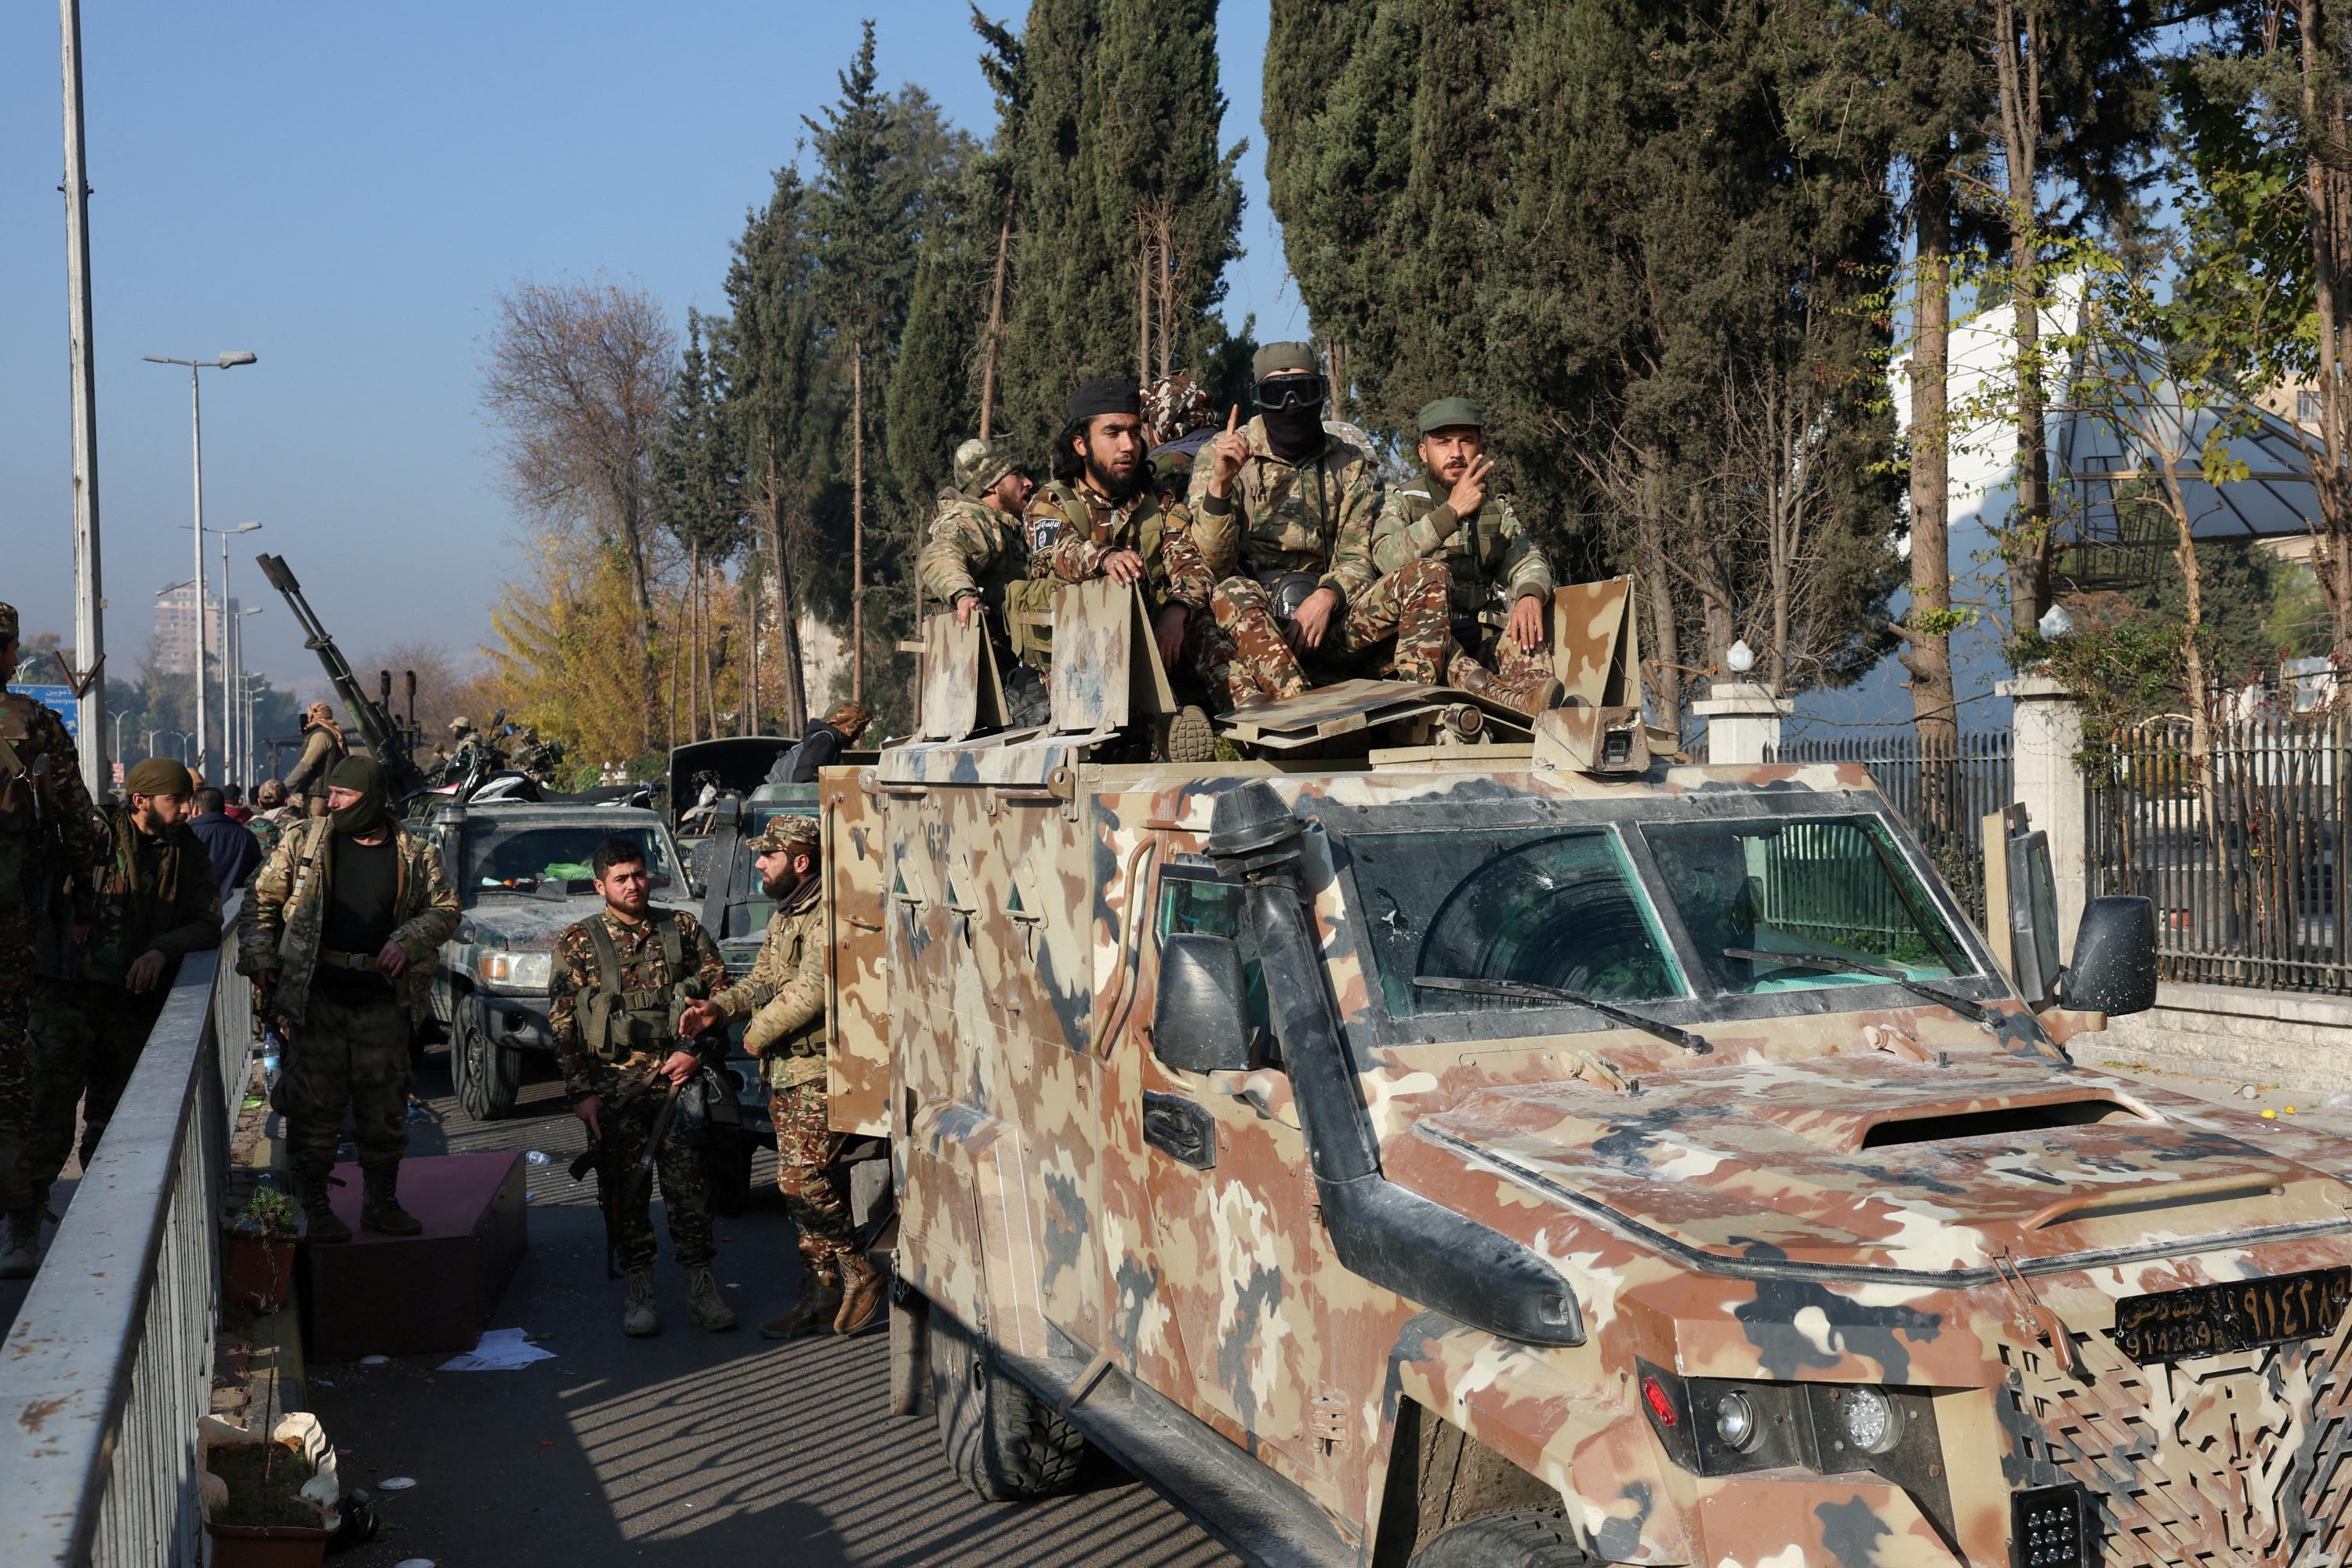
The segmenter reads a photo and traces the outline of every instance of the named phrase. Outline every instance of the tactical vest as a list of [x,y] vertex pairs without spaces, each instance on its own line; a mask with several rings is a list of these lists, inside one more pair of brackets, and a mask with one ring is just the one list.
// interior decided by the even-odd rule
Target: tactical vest
[[[1449,568],[1451,613],[1457,616],[1476,616],[1500,624],[1510,607],[1500,601],[1506,584],[1500,575],[1507,544],[1500,531],[1506,502],[1492,494],[1471,518],[1461,520],[1454,534],[1441,545],[1435,557]],[[1450,494],[1450,489],[1426,472],[1397,491],[1407,525],[1418,524]]]
[[683,938],[675,914],[656,909],[647,917],[658,929],[666,973],[672,978],[668,985],[628,991],[623,987],[620,957],[604,920],[600,916],[586,922],[598,963],[597,984],[581,993],[576,1017],[583,1047],[591,1057],[608,1063],[622,1061],[635,1053],[666,1052],[677,1043],[685,1007],[698,998],[703,988],[698,978],[677,979],[686,967]]
[[35,793],[39,786],[30,772],[31,761],[23,754],[30,737],[32,700],[18,694],[0,692],[0,908],[16,907],[30,900],[32,890],[27,885],[35,868],[35,837],[40,827],[39,806]]

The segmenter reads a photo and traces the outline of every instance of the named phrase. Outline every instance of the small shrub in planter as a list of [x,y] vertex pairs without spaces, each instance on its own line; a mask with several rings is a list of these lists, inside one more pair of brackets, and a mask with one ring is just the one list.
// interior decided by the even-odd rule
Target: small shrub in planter
[[227,1262],[224,1292],[226,1306],[250,1306],[263,1312],[274,1312],[283,1306],[291,1282],[295,1245],[302,1231],[301,1211],[289,1195],[268,1184],[258,1184],[227,1224]]
[[305,1412],[282,1416],[267,1436],[207,1416],[199,1421],[200,1483],[214,1568],[310,1568],[323,1562],[326,1544],[337,1526],[340,1489],[332,1451],[314,1416]]

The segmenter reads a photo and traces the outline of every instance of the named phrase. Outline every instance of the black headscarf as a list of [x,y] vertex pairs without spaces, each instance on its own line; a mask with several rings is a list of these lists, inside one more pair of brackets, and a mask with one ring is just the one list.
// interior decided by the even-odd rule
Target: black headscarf
[[326,781],[331,787],[360,791],[361,799],[331,814],[335,835],[362,838],[374,832],[388,821],[388,784],[382,764],[373,757],[348,756],[335,766]]

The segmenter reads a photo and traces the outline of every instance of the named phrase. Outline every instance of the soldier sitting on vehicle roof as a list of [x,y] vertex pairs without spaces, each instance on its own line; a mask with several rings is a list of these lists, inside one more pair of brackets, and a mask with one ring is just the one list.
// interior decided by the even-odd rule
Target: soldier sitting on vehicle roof
[[1389,491],[1373,536],[1372,559],[1382,573],[1396,573],[1416,561],[1441,560],[1449,569],[1453,636],[1456,647],[1448,661],[1445,683],[1535,715],[1558,702],[1564,689],[1550,669],[1547,620],[1554,585],[1548,560],[1514,515],[1507,499],[1486,490],[1492,462],[1486,454],[1485,413],[1466,397],[1448,396],[1425,404],[1418,416],[1423,474]]
[[1219,419],[1213,398],[1189,376],[1175,374],[1154,380],[1142,395],[1146,440],[1150,445],[1149,459],[1157,486],[1181,497],[1188,492],[1192,468],[1199,453],[1216,434]]
[[[1103,577],[1142,587],[1162,664],[1174,673],[1187,647],[1199,650],[1200,633],[1213,626],[1206,611],[1215,580],[1191,535],[1192,517],[1181,503],[1159,489],[1145,458],[1139,393],[1134,382],[1113,376],[1084,382],[1070,395],[1068,425],[1055,441],[1052,480],[1031,499],[1026,514],[1032,542],[1031,574],[1034,579],[1077,583]],[[1205,762],[1214,758],[1214,738],[1204,711],[1189,706],[1178,714],[1160,741],[1168,761]]]
[[1034,487],[1006,438],[964,441],[955,453],[956,495],[943,500],[919,559],[919,574],[924,594],[952,608],[959,626],[970,625],[975,613],[982,616],[996,652],[1011,719],[1017,727],[1044,721],[1048,699],[1039,673],[1045,647],[1018,618],[1029,597],[1021,588],[1029,579],[1029,543],[1022,521],[1023,509]]
[[1254,397],[1260,413],[1243,426],[1237,410],[1193,468],[1190,500],[1198,544],[1213,569],[1229,573],[1211,601],[1214,624],[1204,661],[1213,687],[1234,706],[1300,695],[1308,686],[1300,658],[1316,657],[1326,666],[1369,661],[1381,675],[1431,684],[1440,679],[1448,635],[1446,567],[1438,561],[1416,560],[1382,577],[1373,563],[1370,541],[1381,498],[1370,455],[1328,437],[1321,422],[1328,389],[1309,344],[1265,344],[1255,357]]

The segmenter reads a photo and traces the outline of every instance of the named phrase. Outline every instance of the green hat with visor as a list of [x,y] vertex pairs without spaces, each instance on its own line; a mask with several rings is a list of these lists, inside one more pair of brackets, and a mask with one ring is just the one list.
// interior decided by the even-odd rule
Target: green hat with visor
[[1486,412],[1466,396],[1453,395],[1435,399],[1424,405],[1418,413],[1417,420],[1419,434],[1425,436],[1443,428],[1463,426],[1484,428],[1486,423]]

